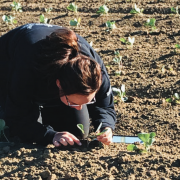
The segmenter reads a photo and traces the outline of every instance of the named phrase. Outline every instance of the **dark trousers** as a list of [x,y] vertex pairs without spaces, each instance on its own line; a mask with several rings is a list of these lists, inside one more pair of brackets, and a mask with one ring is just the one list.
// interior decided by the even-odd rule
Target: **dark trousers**
[[[70,132],[71,133],[77,137],[82,137],[86,138],[88,136],[89,132],[90,121],[89,120],[89,115],[88,110],[86,105],[83,105],[81,110],[77,110],[66,105],[64,105],[60,107],[44,107],[41,109],[42,123],[45,125],[50,125],[54,130],[59,132],[66,131]],[[83,124],[84,128],[84,134],[82,134],[81,130],[77,128],[77,124]]]

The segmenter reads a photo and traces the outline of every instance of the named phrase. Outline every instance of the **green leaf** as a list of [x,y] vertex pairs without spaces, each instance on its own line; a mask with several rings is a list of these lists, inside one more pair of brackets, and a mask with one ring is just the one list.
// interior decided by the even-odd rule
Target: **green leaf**
[[0,132],[4,130],[5,126],[5,121],[2,119],[0,119]]
[[156,135],[156,133],[155,132],[151,132],[150,134],[150,138],[154,138]]
[[106,5],[102,5],[104,6],[100,6],[98,12],[97,10],[97,14],[107,14],[109,10],[109,7],[108,9]]
[[84,128],[83,124],[77,124],[77,126],[81,131],[84,135]]
[[71,11],[77,12],[77,5],[74,4],[76,3],[70,3],[68,7],[66,8]]
[[176,48],[180,49],[180,45],[178,44],[176,44],[175,47]]
[[105,133],[108,129],[105,129],[101,132],[96,134],[96,136],[99,136]]
[[154,138],[149,138],[149,140],[148,145],[151,146],[155,140]]
[[74,20],[70,20],[70,25],[73,26],[78,26],[79,23],[78,22],[76,18]]
[[169,103],[173,102],[172,101],[172,98],[167,98],[165,101]]
[[130,14],[135,14],[140,13],[138,12],[134,9],[133,8],[130,12]]
[[136,145],[132,144],[130,144],[127,146],[127,150],[130,151],[134,151],[138,149]]
[[138,135],[139,139],[143,141],[144,142],[148,142],[149,141],[150,133],[138,133]]
[[120,41],[125,44],[128,42],[123,38],[120,38]]

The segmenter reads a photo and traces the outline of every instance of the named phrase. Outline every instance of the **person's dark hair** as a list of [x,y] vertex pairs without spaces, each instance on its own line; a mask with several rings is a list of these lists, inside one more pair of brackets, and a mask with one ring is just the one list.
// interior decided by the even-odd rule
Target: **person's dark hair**
[[39,58],[40,59],[41,69],[44,73],[44,74],[51,82],[56,83],[57,78],[60,82],[62,90],[60,90],[60,96],[73,94],[77,94],[88,95],[94,92],[99,90],[101,83],[101,69],[99,64],[94,60],[80,53],[78,47],[78,40],[76,35],[73,31],[66,28],[60,28],[51,34],[41,41],[41,50]]

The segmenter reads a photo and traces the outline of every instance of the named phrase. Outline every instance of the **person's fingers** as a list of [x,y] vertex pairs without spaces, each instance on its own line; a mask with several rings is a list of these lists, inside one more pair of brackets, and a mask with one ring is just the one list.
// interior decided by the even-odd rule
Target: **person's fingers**
[[69,145],[68,144],[64,138],[60,138],[60,143],[64,145],[65,146]]
[[82,145],[79,139],[72,134],[69,134],[69,137],[76,143],[81,146]]
[[54,143],[54,146],[58,147],[62,145],[58,142],[56,141],[54,141],[53,145]]
[[71,145],[74,145],[74,141],[70,138],[68,137],[64,139],[66,140],[66,142]]

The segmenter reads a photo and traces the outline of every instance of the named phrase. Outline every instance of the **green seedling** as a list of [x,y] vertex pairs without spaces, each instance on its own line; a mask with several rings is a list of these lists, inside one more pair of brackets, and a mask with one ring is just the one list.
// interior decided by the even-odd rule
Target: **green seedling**
[[153,30],[157,29],[156,28],[155,23],[156,23],[156,19],[154,18],[150,18],[152,19],[147,19],[146,23],[144,25],[147,27],[152,29]]
[[132,49],[134,43],[135,39],[136,38],[132,37],[134,38],[128,37],[128,41],[130,44]]
[[180,97],[178,93],[175,93],[171,98],[167,98],[166,101],[167,102],[169,103],[180,104]]
[[130,11],[130,14],[142,14],[144,10],[145,9],[142,9],[138,8],[136,4],[134,4],[134,8]]
[[180,44],[176,44],[175,47],[174,52],[177,53],[178,52],[180,48]]
[[129,44],[129,42],[124,38],[120,38],[120,41],[124,44]]
[[20,3],[13,1],[13,4],[9,5],[13,8],[11,9],[17,12],[22,12],[22,7]]
[[40,23],[44,23],[47,24],[48,22],[48,18],[45,18],[43,13],[41,16],[40,14]]
[[44,8],[46,13],[48,14],[54,9],[51,7],[47,8]]
[[109,8],[105,5],[101,6],[100,6],[97,12],[97,14],[103,15],[101,14],[107,14],[109,10]]
[[177,14],[179,14],[178,5],[176,8],[172,7],[171,8],[171,13],[179,15]]
[[134,151],[141,154],[141,153],[145,153],[149,152],[150,148],[155,140],[156,133],[154,132],[150,132],[152,133],[138,133],[138,138],[143,142],[144,148],[145,149],[141,149],[137,147],[137,146],[133,144],[129,144],[127,147],[127,150],[130,151]]
[[126,96],[125,90],[125,86],[126,85],[122,84],[121,89],[113,87],[112,90],[114,95],[119,96],[122,102],[124,102],[128,100],[128,98]]
[[118,64],[118,69],[120,70],[115,72],[116,75],[120,75],[122,71],[122,65],[123,67],[122,62],[122,55],[121,57],[119,51],[115,51],[114,53],[116,57],[114,58],[113,59],[114,62]]
[[9,127],[5,126],[5,121],[2,119],[0,119],[0,139],[2,137],[2,133],[3,135],[7,141],[8,143],[9,141],[5,135],[4,130]]
[[67,5],[67,9],[69,10],[77,13],[77,5],[74,3],[70,3],[68,7]]
[[[95,135],[93,136],[88,136],[91,138],[96,138],[96,137],[101,135],[105,133],[107,130],[108,129],[104,129],[102,132],[98,132],[100,129],[102,125],[102,121],[95,132]],[[84,135],[84,128],[83,124],[77,124],[77,126],[81,131]]]
[[106,24],[107,29],[108,27],[108,31],[111,30],[112,30],[116,28],[115,21],[110,22],[112,21],[107,21]]
[[72,26],[79,26],[81,21],[81,20],[80,16],[77,20],[76,18],[72,20],[70,20],[69,24]]
[[7,25],[12,24],[10,25],[17,24],[17,19],[16,21],[15,17],[13,17],[9,15],[9,16],[4,15],[3,14],[2,19]]

